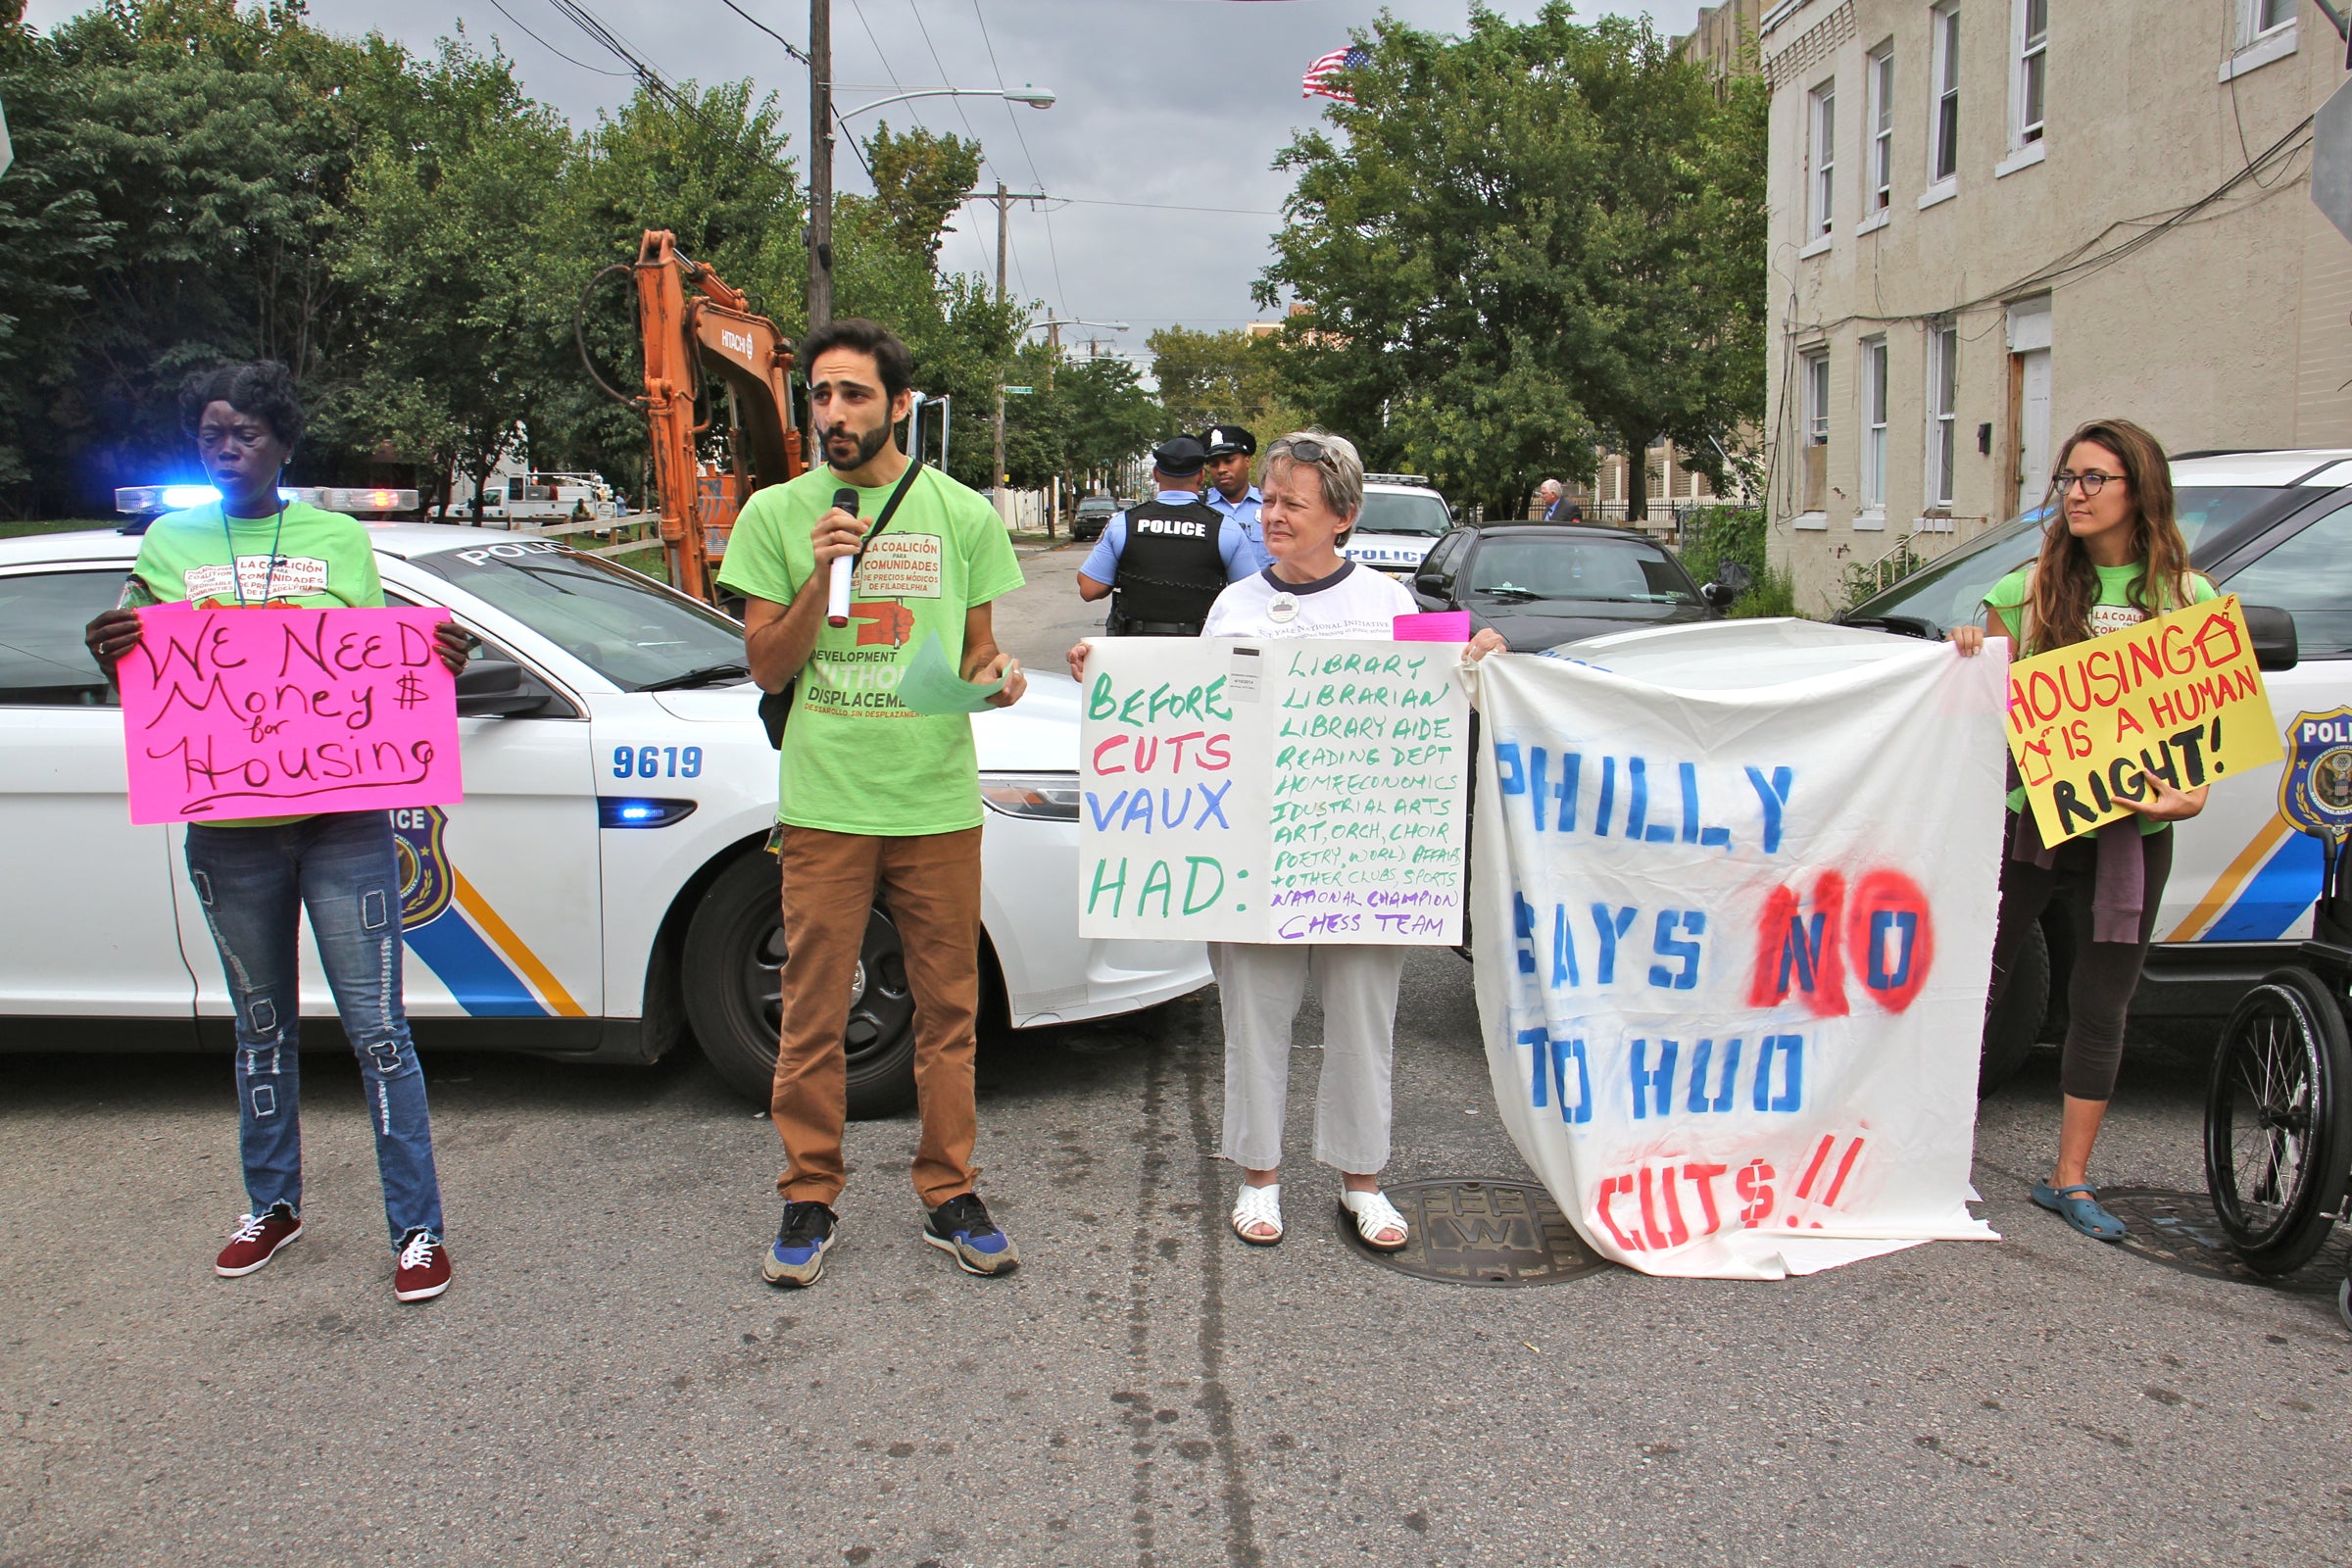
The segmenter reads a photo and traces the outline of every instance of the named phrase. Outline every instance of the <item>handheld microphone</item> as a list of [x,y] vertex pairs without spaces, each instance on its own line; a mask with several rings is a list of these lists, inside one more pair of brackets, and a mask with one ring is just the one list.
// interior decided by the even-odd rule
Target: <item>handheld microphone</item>
[[[844,627],[850,623],[850,597],[857,557],[853,555],[835,558],[831,564],[828,600],[827,623],[834,627]],[[840,487],[833,498],[833,507],[856,516],[859,503],[858,491],[849,487]]]

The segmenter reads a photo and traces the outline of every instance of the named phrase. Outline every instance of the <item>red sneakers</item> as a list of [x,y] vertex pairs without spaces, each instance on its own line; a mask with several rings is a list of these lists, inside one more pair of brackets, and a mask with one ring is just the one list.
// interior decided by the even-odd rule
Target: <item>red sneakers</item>
[[399,1255],[395,1286],[396,1299],[406,1302],[429,1299],[445,1293],[451,1281],[452,1270],[447,1249],[440,1239],[425,1231],[416,1231],[406,1241]]
[[302,1235],[302,1222],[287,1205],[280,1202],[264,1215],[245,1214],[216,1262],[216,1273],[222,1277],[241,1277],[264,1267],[281,1248]]

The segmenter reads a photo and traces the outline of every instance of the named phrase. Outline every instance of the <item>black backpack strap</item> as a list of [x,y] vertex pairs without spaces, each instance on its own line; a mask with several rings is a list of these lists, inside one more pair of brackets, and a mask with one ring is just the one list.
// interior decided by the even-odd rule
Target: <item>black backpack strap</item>
[[[783,733],[795,700],[798,675],[780,693],[762,693],[758,706],[759,714],[772,749],[780,750]],[[909,491],[922,466],[919,461],[913,461],[908,466],[887,500],[883,510],[860,541],[859,555],[888,524]]]

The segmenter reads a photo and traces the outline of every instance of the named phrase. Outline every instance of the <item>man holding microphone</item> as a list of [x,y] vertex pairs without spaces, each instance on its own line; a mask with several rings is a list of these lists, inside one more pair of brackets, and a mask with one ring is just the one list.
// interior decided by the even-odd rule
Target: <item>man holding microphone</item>
[[990,603],[1023,583],[1004,527],[986,500],[944,474],[909,463],[893,430],[910,412],[911,356],[896,335],[868,319],[840,318],[814,330],[799,348],[824,466],[752,496],[735,524],[719,583],[745,597],[747,662],[763,691],[793,693],[780,748],[779,852],[785,944],[780,1043],[770,1110],[786,1150],[783,1218],[762,1274],[779,1287],[815,1284],[835,1236],[847,1104],[844,1038],[869,910],[878,891],[900,934],[915,1008],[915,1074],[922,1132],[911,1174],[929,1217],[922,1237],[975,1275],[1009,1272],[1017,1254],[976,1195],[974,1078],[982,808],[968,715],[916,713],[896,696],[903,673],[933,637],[965,680],[1004,683],[990,703],[1008,708],[1026,689],[1020,666],[995,645]]

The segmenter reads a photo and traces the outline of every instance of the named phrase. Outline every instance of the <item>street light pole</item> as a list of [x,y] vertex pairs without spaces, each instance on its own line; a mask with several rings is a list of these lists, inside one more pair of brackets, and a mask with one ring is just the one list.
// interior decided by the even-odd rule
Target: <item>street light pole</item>
[[809,330],[829,322],[832,313],[832,155],[834,140],[831,97],[830,0],[810,0],[809,47],[810,98],[810,205],[808,228],[807,318]]

